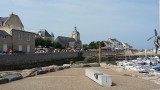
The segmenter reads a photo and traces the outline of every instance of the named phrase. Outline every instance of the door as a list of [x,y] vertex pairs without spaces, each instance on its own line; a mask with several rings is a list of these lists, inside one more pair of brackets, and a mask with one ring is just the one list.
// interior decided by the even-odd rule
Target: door
[[22,51],[22,45],[19,45],[19,51]]
[[3,51],[6,51],[7,49],[7,44],[3,44]]
[[27,45],[27,51],[29,54],[30,50],[30,45]]

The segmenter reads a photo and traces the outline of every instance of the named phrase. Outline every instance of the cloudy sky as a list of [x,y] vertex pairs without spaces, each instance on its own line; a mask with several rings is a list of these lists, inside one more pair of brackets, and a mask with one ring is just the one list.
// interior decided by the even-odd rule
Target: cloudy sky
[[135,48],[139,49],[146,48],[154,48],[153,44],[153,40],[149,41],[147,41],[148,38],[154,35],[153,29],[157,29],[157,30],[160,35],[159,24],[159,20],[158,15],[159,17],[158,6],[158,0],[2,0],[0,3],[0,12],[1,10],[0,16],[3,17],[7,17],[12,13],[17,14],[20,18],[25,27],[26,30],[28,30],[36,32],[41,29],[46,29],[49,33],[53,32],[55,36],[55,37],[60,36],[66,36],[70,37],[73,30],[76,25],[79,32],[80,32],[82,43],[87,44],[91,42],[91,41],[106,40],[111,37],[112,38],[116,38],[120,41],[123,42],[127,42]]

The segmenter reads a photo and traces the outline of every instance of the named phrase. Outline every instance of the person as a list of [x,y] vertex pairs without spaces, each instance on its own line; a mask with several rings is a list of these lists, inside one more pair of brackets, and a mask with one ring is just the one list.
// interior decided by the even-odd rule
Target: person
[[7,49],[6,52],[7,55],[9,53],[9,49]]
[[9,49],[9,53],[12,54],[12,49]]

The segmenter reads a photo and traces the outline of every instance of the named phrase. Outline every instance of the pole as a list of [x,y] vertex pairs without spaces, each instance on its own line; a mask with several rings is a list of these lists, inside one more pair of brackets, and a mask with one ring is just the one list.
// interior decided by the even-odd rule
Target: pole
[[99,65],[101,62],[101,48],[99,43]]

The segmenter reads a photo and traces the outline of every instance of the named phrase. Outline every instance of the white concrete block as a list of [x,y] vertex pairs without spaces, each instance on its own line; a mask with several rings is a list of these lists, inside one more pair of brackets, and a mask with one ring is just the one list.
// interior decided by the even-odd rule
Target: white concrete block
[[112,81],[111,76],[103,73],[95,70],[93,69],[85,69],[85,76],[89,77],[91,79],[101,85],[106,87],[110,87],[112,85]]

